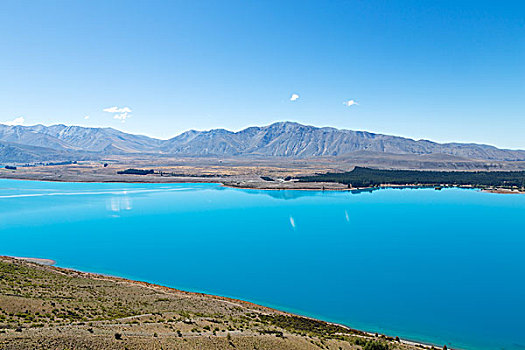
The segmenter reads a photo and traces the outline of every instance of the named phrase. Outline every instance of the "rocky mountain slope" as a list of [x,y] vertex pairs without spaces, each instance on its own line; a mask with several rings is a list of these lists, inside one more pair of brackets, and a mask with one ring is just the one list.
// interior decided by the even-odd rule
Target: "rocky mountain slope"
[[158,155],[168,155],[182,157],[236,157],[281,158],[346,157],[353,154],[367,152],[374,154],[397,155],[435,155],[453,160],[514,161],[525,161],[525,150],[506,150],[486,145],[453,143],[441,144],[425,140],[415,140],[401,137],[325,127],[321,128],[290,122],[279,122],[263,127],[252,127],[236,132],[220,129],[205,131],[190,130],[168,140],[161,140],[139,135],[128,134],[111,128],[90,128],[75,126],[55,125],[47,127],[42,125],[28,126],[14,126],[0,125],[0,162],[30,162],[45,159],[64,160],[97,159],[110,155],[135,155],[139,154]]

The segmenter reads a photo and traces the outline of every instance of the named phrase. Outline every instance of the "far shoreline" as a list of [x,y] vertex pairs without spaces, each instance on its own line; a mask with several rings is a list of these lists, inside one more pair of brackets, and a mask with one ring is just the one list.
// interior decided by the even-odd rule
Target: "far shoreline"
[[[214,184],[229,188],[249,190],[282,191],[302,191],[333,192],[349,192],[354,193],[371,192],[383,189],[433,189],[438,190],[450,188],[469,189],[477,190],[481,192],[495,194],[525,194],[525,191],[505,188],[492,188],[490,189],[472,186],[452,185],[447,185],[443,184],[439,186],[432,185],[410,184],[403,185],[391,184],[383,184],[378,186],[366,187],[348,187],[340,183],[330,182],[288,182],[284,183],[273,182],[266,184],[264,180],[256,182],[252,181],[248,182],[230,182],[217,180],[213,178],[183,177],[168,179],[168,177],[148,177],[148,182],[143,179],[130,178],[108,179],[84,179],[80,178],[74,179],[26,177],[18,176],[2,176],[6,174],[0,173],[0,180],[7,180],[28,181],[56,183],[84,183],[103,184],[107,183],[124,184],[202,184]],[[126,175],[135,177],[140,175]],[[160,179],[164,179],[161,181],[156,181]]]

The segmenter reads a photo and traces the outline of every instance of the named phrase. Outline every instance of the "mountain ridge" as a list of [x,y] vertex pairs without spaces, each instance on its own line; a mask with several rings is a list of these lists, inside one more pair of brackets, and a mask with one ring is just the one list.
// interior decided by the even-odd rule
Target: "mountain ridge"
[[291,158],[343,157],[356,152],[368,151],[374,153],[404,155],[423,155],[438,154],[465,159],[489,161],[525,161],[525,150],[502,149],[489,145],[473,143],[439,143],[423,139],[418,140],[397,136],[329,127],[318,127],[285,121],[263,126],[253,126],[237,131],[222,129],[215,129],[203,131],[189,130],[166,140],[123,132],[109,127],[102,128],[75,126],[61,124],[46,126],[39,124],[31,126],[11,126],[0,124],[0,145],[4,151],[0,153],[0,162],[35,162],[44,159],[64,160],[79,159],[99,159],[109,155],[133,155],[146,154],[156,156],[203,157],[237,157]]

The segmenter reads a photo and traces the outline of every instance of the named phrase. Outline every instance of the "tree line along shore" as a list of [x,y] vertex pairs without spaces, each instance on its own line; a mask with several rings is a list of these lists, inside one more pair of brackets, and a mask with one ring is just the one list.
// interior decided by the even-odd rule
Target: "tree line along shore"
[[405,186],[403,185],[440,186],[465,186],[484,189],[503,189],[525,191],[525,171],[429,171],[407,170],[387,170],[356,167],[352,171],[337,173],[334,172],[301,177],[297,179],[300,182],[331,182],[344,184],[354,188],[363,188],[390,185]]
[[[262,183],[272,183],[279,182],[284,185],[291,182],[300,183],[336,183],[345,185],[349,188],[370,188],[389,185],[398,186],[458,186],[485,189],[500,189],[525,191],[525,171],[439,171],[417,170],[395,170],[375,169],[363,167],[356,167],[350,172],[329,172],[306,176],[277,178],[264,175],[260,176]],[[116,173],[120,175],[148,175],[157,173],[152,169],[137,169],[131,168]],[[180,174],[165,174],[159,172],[159,176],[190,177],[211,177]],[[213,177],[221,177],[215,175]]]

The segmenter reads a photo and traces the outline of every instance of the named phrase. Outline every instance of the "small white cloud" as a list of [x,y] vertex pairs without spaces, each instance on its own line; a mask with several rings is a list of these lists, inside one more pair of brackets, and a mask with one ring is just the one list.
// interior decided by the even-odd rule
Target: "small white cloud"
[[104,112],[113,113],[130,113],[133,111],[128,107],[124,107],[120,108],[115,106],[113,107],[111,107],[103,109]]
[[128,107],[121,107],[113,106],[115,107],[111,107],[103,109],[104,112],[110,113],[114,114],[113,118],[121,121],[124,122],[129,118],[131,117],[131,114],[129,114],[133,111]]
[[350,107],[354,105],[358,105],[358,102],[352,99],[351,99],[347,101],[344,101],[343,104],[348,107]]
[[128,113],[126,112],[124,113],[116,114],[112,117],[115,119],[120,120],[123,122],[125,122],[127,118],[131,117],[132,116]]
[[91,116],[87,115],[85,116],[84,117],[85,121],[86,120],[90,119],[90,117]]
[[299,95],[295,93],[293,93],[290,98],[290,101],[297,101],[295,100],[299,99]]
[[24,117],[18,117],[10,121],[0,122],[3,124],[11,126],[18,125],[23,125],[25,121]]

